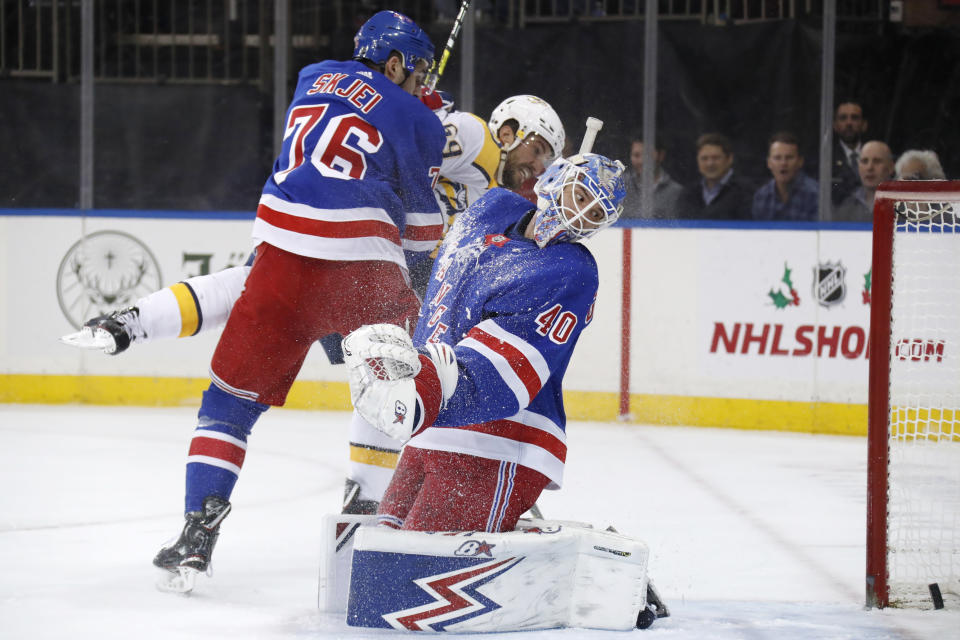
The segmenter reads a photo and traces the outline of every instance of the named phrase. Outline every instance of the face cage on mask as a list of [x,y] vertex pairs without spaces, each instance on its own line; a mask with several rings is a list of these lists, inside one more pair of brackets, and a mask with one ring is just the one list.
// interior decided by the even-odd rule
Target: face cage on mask
[[[603,191],[599,184],[581,168],[572,164],[557,180],[558,185],[553,188],[546,194],[548,205],[535,216],[534,229],[535,241],[542,247],[552,242],[564,241],[575,242],[589,237],[615,222],[619,217],[620,209],[613,207],[605,196],[601,195]],[[605,215],[603,221],[597,222],[587,217],[587,213],[597,205],[601,207]],[[591,199],[587,202],[578,205],[575,197],[578,185]],[[573,184],[570,196],[571,202],[567,204],[565,195],[567,186]]]

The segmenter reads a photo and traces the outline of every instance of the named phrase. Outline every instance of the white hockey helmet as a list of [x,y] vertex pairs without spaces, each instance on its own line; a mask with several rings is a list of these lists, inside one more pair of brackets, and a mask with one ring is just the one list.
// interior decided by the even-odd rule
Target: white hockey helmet
[[565,132],[559,116],[547,102],[533,95],[518,95],[507,98],[493,110],[488,125],[494,139],[499,140],[499,131],[504,124],[511,120],[516,121],[517,125],[514,142],[503,147],[507,151],[513,149],[529,136],[535,134],[539,135],[550,145],[552,152],[550,163],[562,154],[565,140]]

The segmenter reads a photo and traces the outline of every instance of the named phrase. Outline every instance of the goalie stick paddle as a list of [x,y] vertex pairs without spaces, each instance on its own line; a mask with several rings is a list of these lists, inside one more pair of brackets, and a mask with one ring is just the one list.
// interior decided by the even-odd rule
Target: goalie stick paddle
[[425,86],[432,92],[444,71],[450,56],[470,4],[470,0],[462,0],[459,10],[439,61],[439,63],[435,62],[428,75],[425,82]]
[[578,153],[583,154],[591,152],[594,143],[598,132],[602,129],[603,121],[594,117],[588,117],[586,121],[586,130]]

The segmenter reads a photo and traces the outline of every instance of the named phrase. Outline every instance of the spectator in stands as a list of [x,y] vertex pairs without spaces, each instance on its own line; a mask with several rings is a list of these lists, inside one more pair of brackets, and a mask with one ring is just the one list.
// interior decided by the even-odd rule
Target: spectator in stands
[[912,149],[904,152],[895,163],[895,179],[900,180],[945,180],[946,177],[936,153],[931,150],[920,150]]
[[858,166],[861,185],[840,204],[834,211],[832,220],[837,221],[870,222],[873,218],[873,203],[876,190],[879,184],[893,177],[894,173],[894,162],[890,148],[886,143],[879,141],[869,141],[862,145]]
[[818,216],[819,187],[817,182],[802,172],[804,161],[796,136],[790,132],[782,131],[771,136],[768,146],[767,166],[773,176],[771,180],[757,190],[753,197],[752,216],[754,220],[815,221]]
[[684,188],[669,176],[661,166],[667,153],[659,143],[655,143],[654,153],[653,194],[653,212],[642,212],[642,202],[643,198],[642,181],[644,143],[641,136],[634,136],[631,141],[630,160],[633,170],[625,174],[626,197],[624,200],[622,218],[666,219],[678,217],[677,202]]
[[696,144],[698,169],[702,178],[697,182],[685,188],[677,203],[678,217],[692,219],[750,219],[753,189],[735,177],[733,168],[734,156],[731,141],[720,133],[708,133],[699,137]]
[[854,100],[843,100],[836,106],[833,124],[834,133],[833,144],[832,189],[832,201],[834,205],[840,204],[860,186],[860,181],[858,164],[862,146],[863,137],[867,131],[868,123],[864,116],[862,105]]

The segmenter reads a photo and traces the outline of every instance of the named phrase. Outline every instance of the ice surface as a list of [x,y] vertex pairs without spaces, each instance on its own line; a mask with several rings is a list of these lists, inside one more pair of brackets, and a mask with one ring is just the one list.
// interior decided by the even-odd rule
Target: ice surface
[[[185,456],[195,417],[194,409],[0,405],[0,639],[270,639],[410,637],[404,633],[350,628],[339,617],[317,611],[318,529],[321,515],[339,509],[347,452],[348,414],[270,410],[254,429],[243,473],[233,497],[234,510],[224,524],[211,579],[200,578],[196,592],[187,597],[157,592],[151,556],[180,529]],[[866,441],[862,438],[593,423],[571,423],[565,488],[545,494],[539,503],[546,517],[590,522],[645,539],[651,548],[651,573],[674,615],[630,636],[678,639],[960,639],[960,613],[952,611],[863,610]],[[476,638],[621,638],[624,633],[572,630],[469,636]]]

